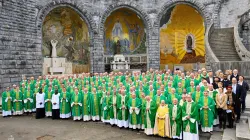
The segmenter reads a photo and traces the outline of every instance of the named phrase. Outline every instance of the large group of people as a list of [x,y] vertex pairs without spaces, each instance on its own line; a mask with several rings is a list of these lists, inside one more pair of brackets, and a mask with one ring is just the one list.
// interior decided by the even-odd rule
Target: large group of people
[[238,123],[240,119],[240,114],[244,112],[246,95],[249,89],[248,84],[244,81],[244,77],[239,75],[237,70],[227,70],[226,72],[218,71],[214,74],[213,72],[207,72],[204,67],[196,72],[182,72],[178,70],[171,72],[171,70],[165,71],[160,71],[151,69],[144,73],[123,73],[119,72],[115,73],[96,73],[92,75],[85,73],[76,75],[44,76],[40,76],[36,81],[33,76],[28,79],[24,77],[19,86],[13,84],[13,88],[7,87],[2,94],[2,103],[3,117],[14,115],[31,114],[35,112],[37,119],[48,117],[52,117],[52,119],[72,119],[76,121],[98,121],[122,128],[126,128],[142,130],[148,135],[158,135],[162,137],[167,137],[175,139],[195,140],[199,140],[198,131],[199,127],[202,132],[212,132],[215,125],[219,125],[220,129],[225,129],[228,122],[228,128],[233,128],[234,122]]

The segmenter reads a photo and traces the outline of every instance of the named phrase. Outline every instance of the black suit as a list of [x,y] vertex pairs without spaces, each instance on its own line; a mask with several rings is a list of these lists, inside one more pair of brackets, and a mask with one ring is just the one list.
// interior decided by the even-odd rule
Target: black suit
[[237,76],[231,75],[230,80],[231,82],[233,78],[234,78],[238,79],[236,80],[239,81],[239,75],[238,74],[236,75]]
[[247,95],[247,91],[249,90],[249,86],[247,82],[243,81],[242,86],[241,84],[242,90],[241,97],[242,111],[244,111],[246,107],[245,104],[246,97]]
[[229,86],[231,82],[227,79],[223,79],[222,81],[224,89],[225,88],[227,88]]
[[214,77],[212,77],[213,81],[210,81],[210,77],[207,77],[206,80],[208,84],[213,84],[214,82]]
[[[240,85],[238,84],[236,84],[235,100],[235,109],[234,107],[235,111],[236,115],[237,115],[237,119],[235,120],[239,120],[240,119],[241,109],[241,99],[242,89]],[[233,90],[232,88],[233,92],[234,92],[234,88]],[[233,88],[233,84],[232,87]]]

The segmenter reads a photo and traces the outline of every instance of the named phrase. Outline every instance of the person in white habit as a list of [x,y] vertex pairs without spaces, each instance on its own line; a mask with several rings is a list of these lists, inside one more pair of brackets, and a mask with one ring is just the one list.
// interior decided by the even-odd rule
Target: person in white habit
[[59,119],[60,117],[60,111],[59,107],[60,99],[59,100],[60,94],[59,95],[58,90],[56,90],[54,94],[52,96],[52,119]]
[[44,102],[45,95],[42,91],[42,88],[41,90],[40,88],[39,93],[36,94],[36,119],[44,118],[45,117],[45,113]]

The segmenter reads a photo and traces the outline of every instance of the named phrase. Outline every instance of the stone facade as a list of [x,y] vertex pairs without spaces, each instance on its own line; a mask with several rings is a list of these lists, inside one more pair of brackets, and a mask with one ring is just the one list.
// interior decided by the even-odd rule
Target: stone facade
[[[235,0],[172,0],[0,0],[0,75],[0,92],[6,87],[18,83],[21,79],[22,75],[30,76],[33,75],[36,77],[42,74],[42,67],[43,59],[41,50],[42,42],[42,27],[43,21],[47,14],[56,7],[65,6],[69,7],[76,11],[88,25],[90,38],[91,66],[91,72],[104,72],[103,48],[104,24],[110,13],[120,8],[127,8],[138,14],[145,24],[147,37],[146,38],[146,42],[148,58],[148,64],[147,68],[152,68],[159,69],[160,64],[159,29],[160,20],[167,10],[173,6],[179,4],[187,4],[195,8],[204,18],[206,28],[213,22],[217,28],[220,24],[224,27],[226,20],[224,17],[225,10],[220,10],[226,7],[224,3],[230,2]],[[246,0],[240,0],[243,1],[241,5],[237,5],[240,9],[244,4],[248,4]],[[235,17],[238,16],[231,12],[230,15]],[[230,7],[231,8],[235,8],[236,4]],[[230,24],[226,26],[233,26]]]
[[220,23],[220,27],[223,28],[227,28],[235,26],[235,22],[238,18],[238,16],[242,15],[244,13],[248,10],[249,10],[250,4],[250,0],[224,0],[224,1],[221,6],[221,9],[219,14],[220,20],[219,18]]

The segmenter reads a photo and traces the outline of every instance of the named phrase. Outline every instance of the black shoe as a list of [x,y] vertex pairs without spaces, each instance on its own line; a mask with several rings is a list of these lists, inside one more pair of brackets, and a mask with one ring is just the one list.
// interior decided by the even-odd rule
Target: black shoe
[[236,123],[239,123],[239,120],[236,120]]

